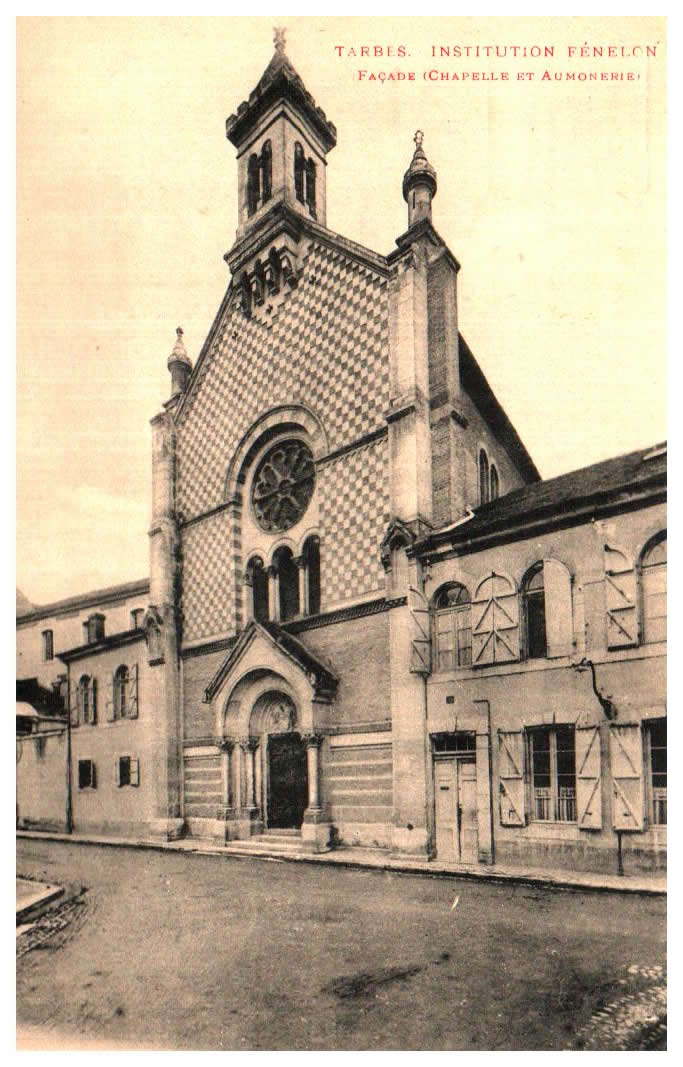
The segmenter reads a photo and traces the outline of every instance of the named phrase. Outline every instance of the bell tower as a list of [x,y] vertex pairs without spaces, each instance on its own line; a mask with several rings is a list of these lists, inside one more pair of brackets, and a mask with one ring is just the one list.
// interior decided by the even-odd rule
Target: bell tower
[[226,121],[226,136],[237,150],[238,172],[238,222],[236,245],[258,228],[273,210],[283,205],[296,215],[326,225],[326,155],[336,145],[336,129],[308,92],[285,52],[285,29],[279,27],[274,30],[274,53],[257,86]]

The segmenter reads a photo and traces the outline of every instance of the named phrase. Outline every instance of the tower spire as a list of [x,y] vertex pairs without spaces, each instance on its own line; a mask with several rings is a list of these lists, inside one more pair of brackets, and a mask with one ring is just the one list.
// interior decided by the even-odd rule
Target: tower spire
[[408,223],[409,227],[425,218],[431,221],[431,202],[437,191],[436,172],[427,159],[423,148],[424,132],[418,129],[414,135],[415,149],[411,163],[403,178],[403,195],[408,205]]

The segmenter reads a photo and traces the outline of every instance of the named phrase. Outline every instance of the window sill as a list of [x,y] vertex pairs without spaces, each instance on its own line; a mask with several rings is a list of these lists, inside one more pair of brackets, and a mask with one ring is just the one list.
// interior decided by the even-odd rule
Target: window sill
[[544,821],[534,820],[530,820],[526,827],[530,837],[547,838],[552,838],[556,839],[559,837],[575,839],[579,839],[581,833],[576,822]]

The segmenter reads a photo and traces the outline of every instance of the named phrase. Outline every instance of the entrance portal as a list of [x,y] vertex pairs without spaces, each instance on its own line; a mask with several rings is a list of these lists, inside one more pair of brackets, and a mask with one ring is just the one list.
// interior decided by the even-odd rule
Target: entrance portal
[[473,863],[478,861],[478,838],[476,784],[476,764],[471,755],[451,758],[440,758],[435,761],[435,822],[437,858],[445,861]]
[[267,808],[268,824],[269,828],[300,828],[308,801],[308,778],[306,749],[298,733],[270,735],[268,739],[268,803]]

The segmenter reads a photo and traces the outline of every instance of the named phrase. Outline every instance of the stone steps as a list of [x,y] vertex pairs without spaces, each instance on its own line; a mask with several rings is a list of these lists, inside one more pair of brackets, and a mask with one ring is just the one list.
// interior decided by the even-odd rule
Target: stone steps
[[285,853],[301,853],[302,845],[300,833],[296,830],[294,834],[270,832],[245,839],[231,841],[226,845],[226,849],[243,852],[262,853],[280,852]]

